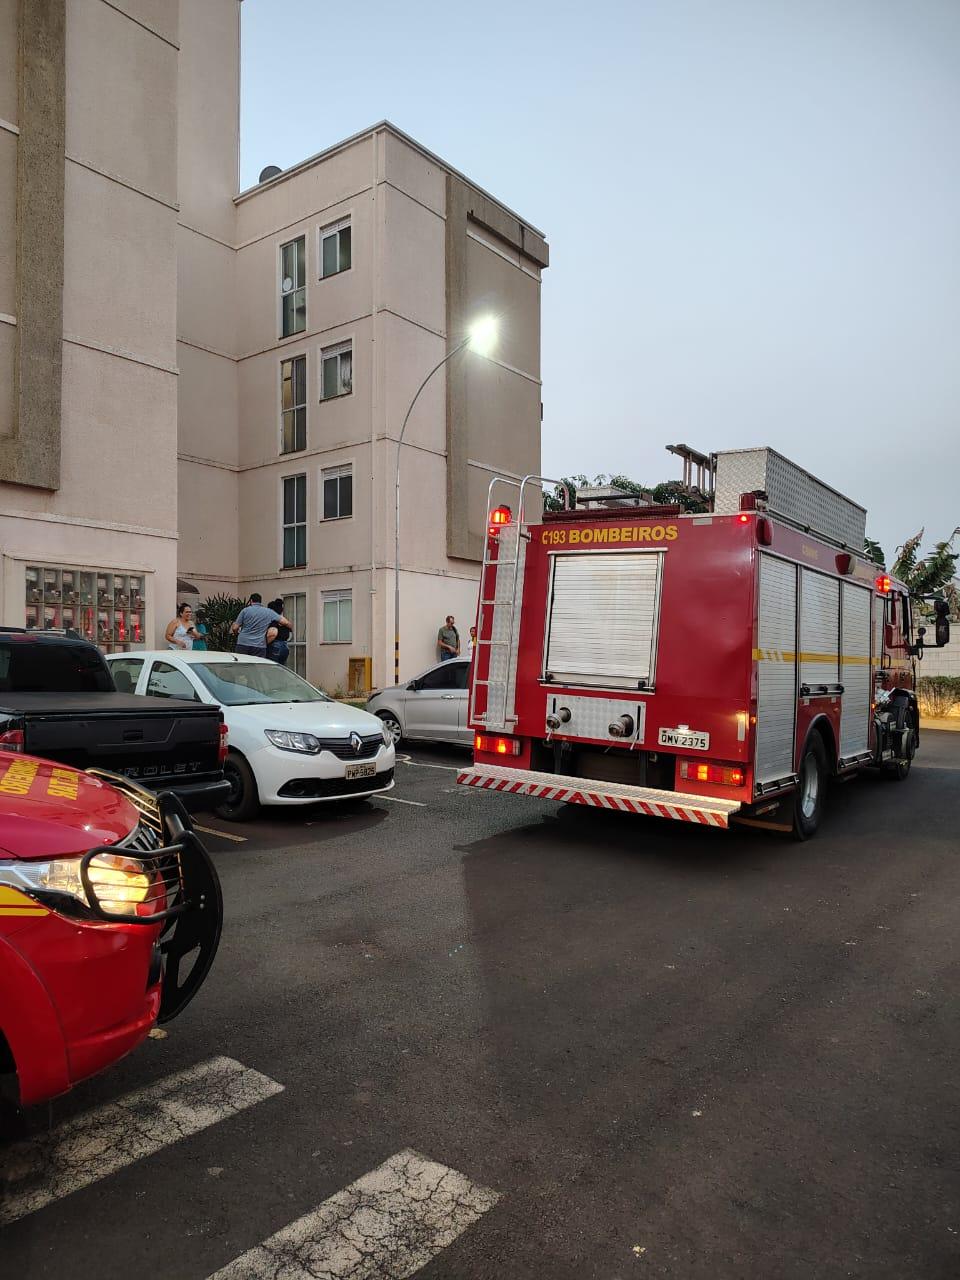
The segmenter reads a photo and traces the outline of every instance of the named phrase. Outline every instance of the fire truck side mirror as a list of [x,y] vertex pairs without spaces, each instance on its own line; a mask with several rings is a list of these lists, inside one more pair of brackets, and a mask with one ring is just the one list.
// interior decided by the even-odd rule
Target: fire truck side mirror
[[938,599],[935,603],[935,625],[936,647],[942,647],[949,643],[950,635],[949,606],[948,601]]

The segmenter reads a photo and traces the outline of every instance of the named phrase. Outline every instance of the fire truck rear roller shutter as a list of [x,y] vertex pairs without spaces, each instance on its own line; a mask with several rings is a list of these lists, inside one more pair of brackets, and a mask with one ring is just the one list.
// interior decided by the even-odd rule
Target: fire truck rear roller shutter
[[560,554],[554,558],[545,672],[557,680],[637,687],[641,682],[651,684],[654,675],[663,554],[659,552],[600,553]]
[[840,756],[847,758],[867,752],[871,698],[871,590],[846,581],[841,586],[842,633],[841,682],[844,688],[841,716],[841,733]]
[[756,766],[756,781],[761,784],[779,781],[793,774],[796,703],[796,633],[797,569],[795,565],[764,554],[760,559],[758,641],[759,645]]
[[839,613],[840,603],[838,579],[802,567],[800,574],[800,683],[814,689],[821,686],[835,686],[839,681]]

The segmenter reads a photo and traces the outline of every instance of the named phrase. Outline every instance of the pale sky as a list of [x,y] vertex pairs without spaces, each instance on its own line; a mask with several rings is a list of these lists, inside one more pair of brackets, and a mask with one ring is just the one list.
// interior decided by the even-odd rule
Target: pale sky
[[473,5],[373,0],[358,11],[302,0],[243,0],[242,186],[252,185],[268,162],[286,167],[386,117],[547,233],[552,259],[543,281],[543,464],[546,475],[619,471],[649,484],[679,474],[664,445],[683,440],[704,451],[770,444],[868,508],[868,530],[889,553],[925,523],[925,547],[960,521],[960,0],[596,0],[590,5],[541,0]]

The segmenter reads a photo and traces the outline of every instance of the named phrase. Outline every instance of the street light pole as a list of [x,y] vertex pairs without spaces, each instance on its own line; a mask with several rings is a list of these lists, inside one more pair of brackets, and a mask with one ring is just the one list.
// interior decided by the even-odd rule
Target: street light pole
[[397,452],[395,482],[395,589],[394,593],[395,621],[395,659],[394,683],[399,685],[400,645],[400,566],[399,562],[400,544],[400,465],[401,451],[405,430],[409,419],[420,395],[432,377],[452,358],[472,343],[472,334],[465,339],[450,351],[425,377],[416,392],[404,417],[397,445]]

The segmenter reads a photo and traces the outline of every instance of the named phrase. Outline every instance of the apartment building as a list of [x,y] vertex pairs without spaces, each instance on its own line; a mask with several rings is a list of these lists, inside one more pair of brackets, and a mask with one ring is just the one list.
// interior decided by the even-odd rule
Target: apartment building
[[[66,195],[61,229],[67,246],[63,300],[81,291],[59,340],[70,361],[100,360],[87,384],[69,383],[70,412],[58,415],[64,453],[59,476],[38,471],[18,483],[0,451],[0,503],[37,508],[44,537],[20,524],[15,547],[4,536],[3,617],[7,623],[79,623],[105,646],[134,648],[157,641],[180,593],[281,596],[296,627],[293,661],[299,670],[331,689],[346,687],[352,658],[375,684],[393,680],[394,489],[400,426],[418,386],[479,318],[495,317],[498,339],[488,358],[464,349],[431,379],[410,418],[400,456],[401,675],[408,676],[434,659],[436,630],[446,613],[455,614],[464,639],[474,611],[489,477],[540,470],[540,274],[549,259],[543,234],[397,128],[384,121],[284,171],[266,170],[255,188],[238,193],[239,1],[40,0],[36,11],[63,22]],[[20,46],[16,65],[0,71],[0,112],[14,157],[36,129],[23,95],[34,32],[12,0],[0,0],[0,18]],[[0,274],[0,309],[27,350],[43,326],[30,322],[31,286],[22,265],[28,218],[0,205],[0,232],[20,238],[20,268]],[[73,165],[107,190],[89,209],[73,195]],[[12,408],[7,436],[38,428]],[[123,96],[101,109],[104,74]]]
[[0,606],[0,619],[7,625],[74,625],[105,647],[141,646],[162,632],[173,604],[177,574],[177,119],[178,95],[177,3],[110,5],[101,0],[0,0]]

